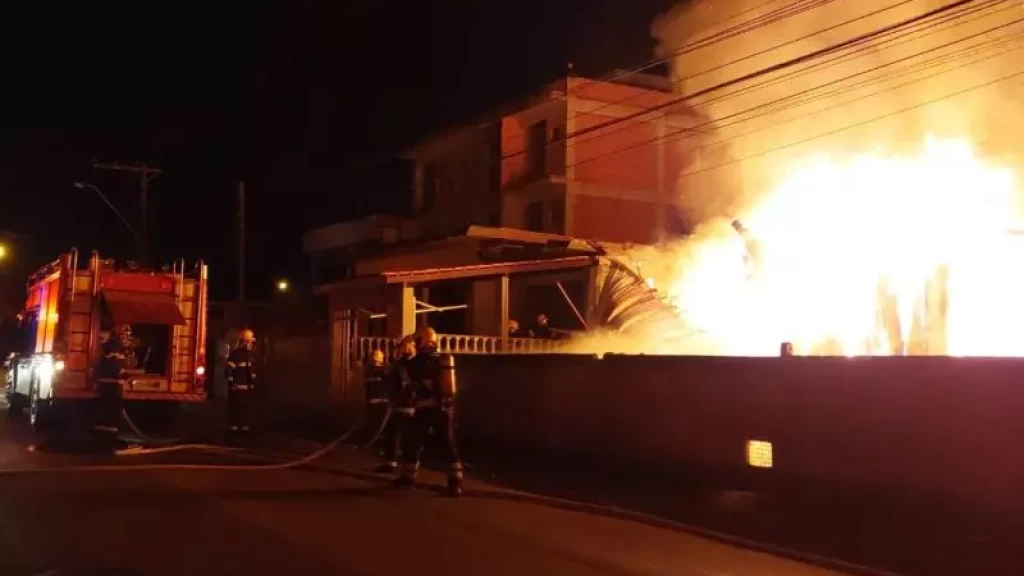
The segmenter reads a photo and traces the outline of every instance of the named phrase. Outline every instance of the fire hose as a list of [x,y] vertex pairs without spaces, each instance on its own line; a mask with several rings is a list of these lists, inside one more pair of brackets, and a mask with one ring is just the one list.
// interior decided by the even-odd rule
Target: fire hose
[[132,431],[147,447],[134,447],[118,451],[114,453],[119,456],[130,455],[143,455],[188,450],[204,450],[228,452],[241,450],[237,448],[213,444],[193,443],[179,443],[181,439],[159,439],[152,437],[141,431],[128,414],[126,410],[122,407],[121,412],[122,419]]
[[[114,472],[149,471],[265,471],[293,469],[307,465],[323,457],[345,442],[368,423],[369,419],[365,418],[336,438],[315,451],[303,457],[288,461],[270,464],[156,464],[130,465],[85,465],[45,468],[0,469],[0,476],[79,472]],[[177,445],[163,450],[159,448],[122,452],[122,455],[139,455],[184,449],[176,446],[205,449],[213,451],[226,451],[223,446],[195,444],[193,445]]]

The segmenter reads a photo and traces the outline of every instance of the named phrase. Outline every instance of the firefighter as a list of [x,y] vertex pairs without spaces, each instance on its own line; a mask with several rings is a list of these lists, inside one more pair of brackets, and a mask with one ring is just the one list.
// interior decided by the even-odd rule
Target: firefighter
[[407,336],[397,345],[387,380],[387,392],[391,410],[387,426],[383,433],[387,440],[384,457],[386,462],[377,467],[376,472],[384,474],[392,474],[398,470],[398,459],[402,449],[403,438],[412,421],[414,413],[414,402],[411,392],[412,385],[409,366],[416,353],[414,337]]
[[416,342],[417,354],[409,363],[409,367],[415,411],[412,422],[403,439],[402,454],[402,471],[396,482],[399,486],[409,487],[414,484],[423,447],[432,436],[437,439],[449,468],[447,481],[448,491],[451,496],[462,495],[463,466],[458,454],[455,433],[455,401],[454,358],[449,354],[439,354],[437,350],[437,332],[427,326],[418,333]]
[[118,442],[119,425],[122,417],[122,379],[125,369],[126,349],[125,342],[131,340],[131,327],[124,324],[118,324],[113,327],[106,341],[102,346],[102,355],[96,369],[97,390],[99,398],[94,431],[100,444],[107,448],[115,448]]
[[[385,360],[384,353],[378,349],[374,349],[369,356],[367,364],[364,369],[364,389],[368,420],[366,430],[367,434],[374,434],[380,429],[388,415],[389,406],[387,386],[387,379],[389,370]],[[365,441],[372,442],[373,436],[368,436]]]
[[248,329],[244,329],[240,331],[237,345],[228,356],[226,363],[226,377],[228,386],[227,407],[228,430],[231,435],[247,435],[250,431],[250,422],[253,409],[256,380],[253,349],[255,338],[253,331]]

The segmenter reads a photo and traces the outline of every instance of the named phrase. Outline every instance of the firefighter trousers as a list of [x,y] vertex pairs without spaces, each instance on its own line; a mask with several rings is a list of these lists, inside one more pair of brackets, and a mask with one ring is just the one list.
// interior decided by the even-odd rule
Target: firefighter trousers
[[399,408],[392,410],[390,419],[386,428],[383,434],[386,439],[384,455],[385,460],[396,467],[403,450],[403,440],[413,421],[413,415]]
[[253,411],[254,399],[252,390],[244,389],[229,389],[227,400],[227,416],[228,430],[231,432],[247,432],[250,430]]
[[97,385],[98,398],[96,403],[97,407],[95,417],[94,431],[97,437],[101,442],[109,444],[115,443],[118,437],[119,427],[122,417],[122,410],[123,404],[121,383],[116,381],[99,381]]
[[402,477],[415,478],[419,465],[422,451],[432,439],[437,447],[439,455],[448,466],[448,477],[449,485],[461,484],[463,467],[458,452],[455,433],[456,425],[454,408],[427,407],[417,409],[402,438]]

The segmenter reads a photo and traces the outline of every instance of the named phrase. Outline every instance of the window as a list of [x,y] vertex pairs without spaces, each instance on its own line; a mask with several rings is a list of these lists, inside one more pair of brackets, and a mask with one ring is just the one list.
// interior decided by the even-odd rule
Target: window
[[556,126],[552,129],[551,136],[551,143],[559,143],[563,138],[563,132],[561,126]]
[[772,443],[764,440],[748,440],[746,447],[746,456],[747,464],[752,467],[763,468],[773,468],[773,450]]
[[439,174],[438,165],[432,161],[424,165],[421,195],[417,209],[418,212],[425,212],[430,210],[436,202],[439,184]]
[[546,173],[547,137],[547,121],[541,121],[530,126],[528,130],[527,159],[528,163],[527,170],[528,177],[538,177],[542,176]]
[[36,343],[38,331],[38,308],[25,313],[19,326],[18,351],[22,356],[30,356],[36,352]]
[[551,218],[551,232],[561,234],[565,232],[565,201],[563,197],[552,201],[550,208]]
[[524,218],[525,222],[525,229],[533,231],[540,232],[544,232],[544,205],[542,201],[534,201],[529,204],[526,209]]

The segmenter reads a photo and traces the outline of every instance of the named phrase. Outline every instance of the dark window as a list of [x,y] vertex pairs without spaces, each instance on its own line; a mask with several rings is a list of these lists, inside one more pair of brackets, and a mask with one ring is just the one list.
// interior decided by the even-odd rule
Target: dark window
[[443,184],[444,172],[441,165],[435,162],[430,162],[424,165],[423,172],[422,195],[419,207],[419,212],[427,212],[434,208],[440,195]]
[[564,198],[560,198],[551,202],[550,208],[551,214],[551,232],[561,234],[565,232],[565,202]]
[[528,164],[527,168],[529,177],[538,177],[543,176],[546,172],[547,132],[547,121],[541,121],[530,126],[528,130]]
[[28,356],[35,353],[36,343],[38,328],[38,310],[33,310],[24,314],[20,327],[19,334],[19,351],[21,355]]
[[540,201],[534,201],[527,206],[525,213],[525,228],[532,231],[540,232],[544,232],[544,204]]
[[552,143],[559,143],[563,139],[563,135],[562,128],[558,126],[556,126],[552,129],[551,140]]

